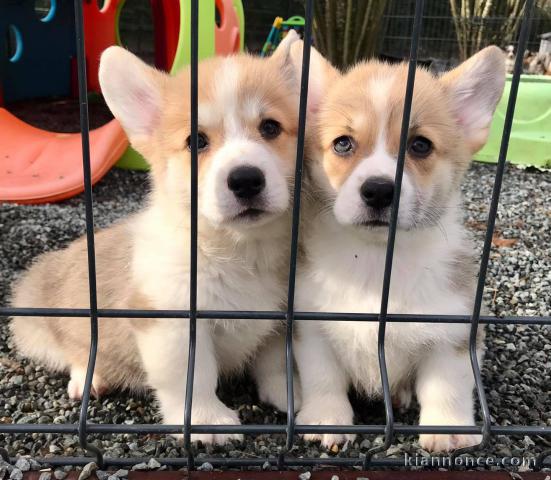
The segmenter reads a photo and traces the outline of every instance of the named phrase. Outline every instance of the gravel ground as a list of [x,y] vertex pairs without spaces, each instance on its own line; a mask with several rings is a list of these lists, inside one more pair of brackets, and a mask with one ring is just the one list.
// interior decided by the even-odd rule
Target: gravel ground
[[[486,290],[486,304],[495,315],[550,315],[551,303],[551,210],[549,202],[551,173],[511,169],[506,177]],[[500,425],[528,425],[551,426],[551,340],[548,327],[512,326],[490,326],[487,342],[488,350],[483,367],[486,390],[494,423]],[[43,206],[0,205],[0,305],[6,305],[11,281],[35,256],[47,250],[57,249],[83,233],[85,226],[82,196],[59,204]],[[10,346],[6,318],[0,318],[0,423],[76,423],[80,403],[69,400],[66,394],[67,376],[50,374],[40,367],[15,356]],[[141,173],[112,170],[95,189],[95,225],[102,227],[138,208],[148,188],[146,176]],[[151,423],[160,421],[152,396],[136,398],[114,393],[90,403],[89,421],[100,423]],[[495,167],[475,163],[464,184],[467,211],[466,221],[481,248]],[[94,439],[107,456],[157,457],[179,456],[183,453],[169,437],[114,435]],[[219,392],[226,403],[239,410],[244,423],[267,424],[285,422],[285,417],[270,407],[259,403],[250,381],[246,378],[224,382]],[[9,436],[0,434],[0,443],[11,455],[24,454],[36,456],[81,454],[76,436],[34,435]],[[276,455],[284,442],[281,436],[247,437],[244,443],[218,447],[198,448],[199,456],[247,457]],[[533,437],[515,438],[497,437],[487,449],[487,453],[501,456],[532,455],[551,446],[551,438]],[[383,438],[359,437],[356,442],[340,450],[325,451],[316,444],[306,444],[298,438],[292,456],[358,456]],[[384,409],[381,403],[368,404],[360,399],[353,398],[360,423],[384,423]],[[414,439],[398,435],[389,455],[418,452]],[[407,412],[396,412],[396,422],[415,424],[418,412],[414,407]]]

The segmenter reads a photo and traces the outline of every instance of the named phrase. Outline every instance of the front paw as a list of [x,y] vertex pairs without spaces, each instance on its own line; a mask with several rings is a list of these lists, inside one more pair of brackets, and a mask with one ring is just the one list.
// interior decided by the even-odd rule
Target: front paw
[[429,452],[449,452],[461,448],[477,445],[482,441],[482,436],[470,434],[469,435],[453,434],[450,435],[446,434],[422,434],[419,438],[419,443],[423,449]]
[[[315,403],[305,404],[297,415],[296,422],[299,425],[353,425],[353,411],[348,399],[328,401],[321,399]],[[320,441],[323,446],[330,448],[334,445],[338,445],[355,439],[356,435],[352,434],[320,433],[307,433],[302,437],[307,441]]]
[[[194,400],[192,415],[192,425],[241,425],[238,413],[224,405],[221,401],[202,403]],[[207,433],[200,434],[191,434],[191,441],[196,442],[200,441],[204,444],[213,444],[222,445],[227,443],[232,440],[241,442],[243,439],[243,435],[239,434],[215,433],[217,434]],[[171,422],[170,416],[165,417],[165,424],[182,424],[182,414],[178,418]],[[177,439],[182,440],[182,435],[174,435]]]

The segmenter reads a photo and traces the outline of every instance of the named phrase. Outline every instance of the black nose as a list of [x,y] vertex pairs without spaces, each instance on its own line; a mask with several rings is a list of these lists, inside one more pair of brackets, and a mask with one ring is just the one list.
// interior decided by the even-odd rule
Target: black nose
[[265,188],[265,178],[263,173],[258,167],[245,166],[234,168],[229,174],[227,182],[230,190],[233,191],[236,197],[242,199],[249,199],[259,194]]
[[376,177],[365,180],[360,189],[360,193],[363,200],[366,205],[376,209],[382,209],[391,205],[393,199],[394,189],[394,185],[393,181],[386,178]]

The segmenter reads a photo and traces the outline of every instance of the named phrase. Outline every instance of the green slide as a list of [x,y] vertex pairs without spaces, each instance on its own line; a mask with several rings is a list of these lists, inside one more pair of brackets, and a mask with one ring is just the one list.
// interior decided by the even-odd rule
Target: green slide
[[[545,169],[551,169],[551,77],[538,75],[522,75],[519,87],[507,158],[508,163]],[[497,108],[491,128],[489,140],[485,147],[473,157],[476,161],[491,163],[496,163],[498,158],[512,76],[508,75],[503,96]]]

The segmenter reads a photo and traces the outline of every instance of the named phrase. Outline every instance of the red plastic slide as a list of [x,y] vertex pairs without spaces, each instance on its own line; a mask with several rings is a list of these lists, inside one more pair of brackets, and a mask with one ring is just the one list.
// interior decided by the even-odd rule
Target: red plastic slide
[[[47,131],[33,127],[9,113],[6,109],[0,108],[0,202],[39,203],[59,201],[74,196],[84,190],[81,138],[81,134],[65,134]],[[84,18],[89,90],[99,92],[98,71],[100,55],[103,50],[116,43],[116,33],[117,9],[124,0],[106,0],[101,10],[96,1],[83,3],[83,14]],[[101,179],[119,159],[128,146],[128,140],[120,125],[115,119],[107,124],[90,132],[90,155],[92,184]]]
[[[42,203],[58,201],[71,197],[83,191],[84,187],[83,176],[81,135],[49,132],[31,126],[12,115],[6,109],[0,108],[0,201],[23,203]],[[114,120],[103,126],[90,132],[92,183],[98,181],[113,165],[127,148],[128,141],[119,123]]]

